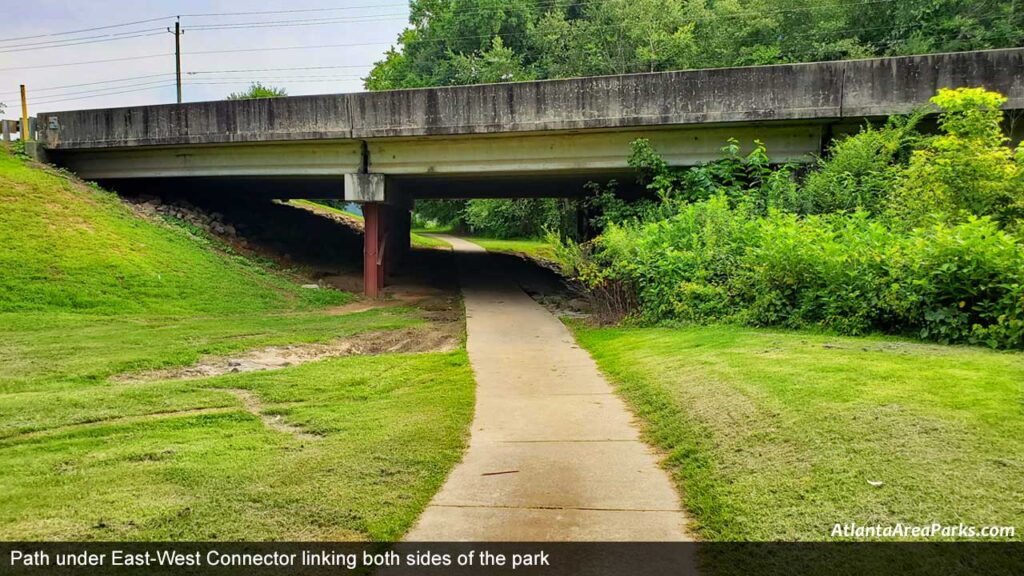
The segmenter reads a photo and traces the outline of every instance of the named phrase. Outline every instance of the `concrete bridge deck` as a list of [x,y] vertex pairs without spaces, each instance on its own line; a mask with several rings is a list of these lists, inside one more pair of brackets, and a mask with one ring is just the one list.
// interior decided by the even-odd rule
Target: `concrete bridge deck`
[[[542,196],[576,195],[586,181],[617,177],[628,183],[629,142],[646,137],[671,165],[691,165],[715,159],[729,137],[746,143],[761,139],[774,161],[802,161],[821,152],[835,133],[853,130],[866,119],[905,113],[925,104],[942,87],[980,86],[1006,94],[1008,111],[1024,110],[1024,48],[864,60],[670,72],[515,83],[71,111],[46,112],[38,115],[42,150],[50,160],[86,178],[114,186],[185,186],[214,193],[227,184],[270,197],[334,197],[382,205],[368,210],[368,231],[405,237],[411,199],[419,197]],[[385,266],[368,234],[367,265]],[[408,245],[401,237],[392,247]]]

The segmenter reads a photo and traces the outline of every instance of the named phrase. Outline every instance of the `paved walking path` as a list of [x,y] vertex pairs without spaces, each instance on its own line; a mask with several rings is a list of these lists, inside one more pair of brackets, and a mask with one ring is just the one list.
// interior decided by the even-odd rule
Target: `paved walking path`
[[562,323],[520,289],[515,280],[487,263],[486,251],[475,244],[450,236],[436,235],[455,247],[467,314],[468,354],[477,380],[477,402],[469,450],[406,538],[411,541],[674,541],[687,539],[679,498],[653,452],[640,439],[629,412],[600,373],[588,353],[579,348]]

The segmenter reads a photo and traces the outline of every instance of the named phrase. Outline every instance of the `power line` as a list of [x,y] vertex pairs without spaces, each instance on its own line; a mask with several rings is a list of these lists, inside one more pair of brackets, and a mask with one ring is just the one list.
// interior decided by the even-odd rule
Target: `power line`
[[18,45],[28,47],[17,47],[0,49],[0,53],[31,51],[82,45],[85,44],[91,44],[153,36],[163,34],[164,30],[159,30],[161,31],[140,33],[132,35],[126,35],[98,40],[70,41],[42,46],[38,46]]
[[360,64],[358,65],[339,65],[319,66],[297,67],[269,68],[238,69],[226,70],[191,71],[186,74],[190,75],[210,74],[233,73],[266,72],[271,71],[313,70],[360,68],[366,68],[373,67],[375,64]]
[[38,65],[21,66],[17,67],[0,68],[0,72],[5,71],[25,70],[83,65],[91,64],[138,60],[155,58],[175,55],[172,53],[165,53],[163,54],[157,54],[126,57],[98,60],[58,63]]
[[[167,73],[147,75],[105,80],[92,82],[64,85],[52,86],[32,89],[33,93],[71,88],[101,84],[105,84],[152,78],[172,76],[175,74],[173,73]],[[7,94],[16,95],[20,92],[17,90],[0,93],[0,95]]]
[[172,83],[133,89],[120,91],[67,98],[36,100],[31,102],[33,106],[62,102],[83,100],[100,97],[129,93],[153,90],[158,89],[175,87],[175,83]]
[[51,44],[106,38],[151,31],[162,30],[164,28],[148,28],[143,30],[134,30],[114,33],[63,39],[57,40],[48,40],[41,42],[28,43],[5,46],[0,46],[0,49],[6,50],[12,48],[39,46]]
[[199,55],[216,54],[239,53],[278,51],[311,49],[334,48],[369,46],[388,44],[392,44],[392,42],[363,42],[360,43],[324,44],[272,47],[233,49],[196,51],[189,52],[189,55]]
[[407,7],[407,4],[376,4],[374,5],[352,6],[348,7],[330,8],[291,9],[283,10],[261,11],[226,12],[216,13],[205,13],[185,14],[179,15],[182,17],[208,17],[229,16],[283,14],[343,11],[376,8],[400,8]]
[[28,36],[0,39],[0,42],[9,42],[32,39],[75,34],[99,30],[103,30],[146,23],[168,20],[174,18],[174,16],[164,16],[162,17],[154,18],[121,23],[75,30],[52,33]]
[[105,88],[96,88],[84,90],[50,94],[42,97],[43,100],[54,98],[84,94],[91,94],[107,92],[130,88],[146,86],[153,86],[151,85],[166,83],[167,79],[160,79],[132,84],[127,84]]
[[193,81],[186,82],[189,85],[214,85],[237,84],[250,84],[256,82],[280,82],[285,81],[291,83],[315,83],[334,82],[348,80],[360,80],[361,76],[353,76],[341,76],[323,77],[319,79],[313,79],[313,77],[308,77],[311,79],[302,79],[305,77],[262,77],[248,78],[226,79],[220,80],[216,79]]
[[201,25],[192,25],[187,29],[194,31],[232,29],[265,28],[269,27],[278,28],[300,26],[326,25],[342,23],[351,23],[381,21],[395,19],[405,19],[407,14],[400,13],[396,14],[385,14],[323,19],[310,19],[277,21],[232,23]]

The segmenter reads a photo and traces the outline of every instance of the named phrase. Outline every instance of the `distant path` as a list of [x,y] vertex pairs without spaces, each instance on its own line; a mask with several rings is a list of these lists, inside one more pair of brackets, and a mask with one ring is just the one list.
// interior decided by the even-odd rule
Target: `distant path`
[[671,541],[688,539],[679,499],[655,454],[641,440],[625,406],[560,321],[521,290],[513,278],[489,263],[486,250],[468,241],[445,235],[434,235],[452,244],[458,258],[467,317],[468,353],[477,381],[476,411],[469,450],[407,536],[410,541]]

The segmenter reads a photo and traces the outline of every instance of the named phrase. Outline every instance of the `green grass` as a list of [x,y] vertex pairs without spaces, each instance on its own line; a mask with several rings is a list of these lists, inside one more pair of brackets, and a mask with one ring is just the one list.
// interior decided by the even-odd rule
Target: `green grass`
[[[289,200],[289,203],[315,210],[321,210],[341,214],[359,221],[365,220],[362,215],[352,212],[334,207],[306,200]],[[439,240],[416,233],[417,229],[412,232],[411,237],[411,246],[418,248],[449,248],[448,244]]]
[[[327,314],[324,307],[353,300],[353,295],[333,290],[306,290],[285,274],[231,252],[228,247],[182,224],[140,219],[112,195],[52,171],[40,169],[0,153],[0,427],[0,540],[306,540],[391,540],[403,535],[461,454],[473,406],[473,378],[464,352],[341,358],[272,371],[177,382],[118,383],[108,378],[119,373],[191,364],[206,354],[226,354],[262,346],[321,341],[424,323],[416,310],[396,307],[351,314]],[[250,407],[224,388],[249,390],[263,406]],[[314,438],[269,425],[272,416]]]
[[855,522],[860,525],[925,524],[1014,525],[1021,540],[1024,522],[1024,355],[973,348],[917,344],[889,339],[849,338],[729,327],[600,329],[573,324],[575,333],[645,423],[645,436],[667,453],[667,465],[696,521],[700,537],[711,540],[827,540],[834,523]]
[[497,239],[473,236],[460,236],[487,249],[488,251],[524,255],[534,259],[554,262],[557,257],[551,244],[542,239]]
[[[58,407],[26,416],[41,433],[7,436],[0,440],[0,540],[394,540],[406,531],[460,457],[473,404],[473,380],[463,351],[453,353],[342,358],[267,372],[226,376],[184,383],[105,385],[102,390],[76,389],[60,393],[65,410],[83,411],[85,406],[109,406],[111,414],[95,415],[92,423],[68,428]],[[308,438],[272,429],[243,407],[236,397],[218,388],[250,389],[262,400],[264,412],[319,436]],[[0,404],[8,408],[20,395],[3,395]]]
[[305,290],[281,274],[273,273],[184,226],[158,225],[138,218],[112,194],[87,187],[70,178],[31,167],[9,155],[0,153],[0,282],[0,312],[60,310],[110,314],[138,313],[255,312],[284,309],[307,309],[326,304],[341,304],[352,296],[333,290]]

